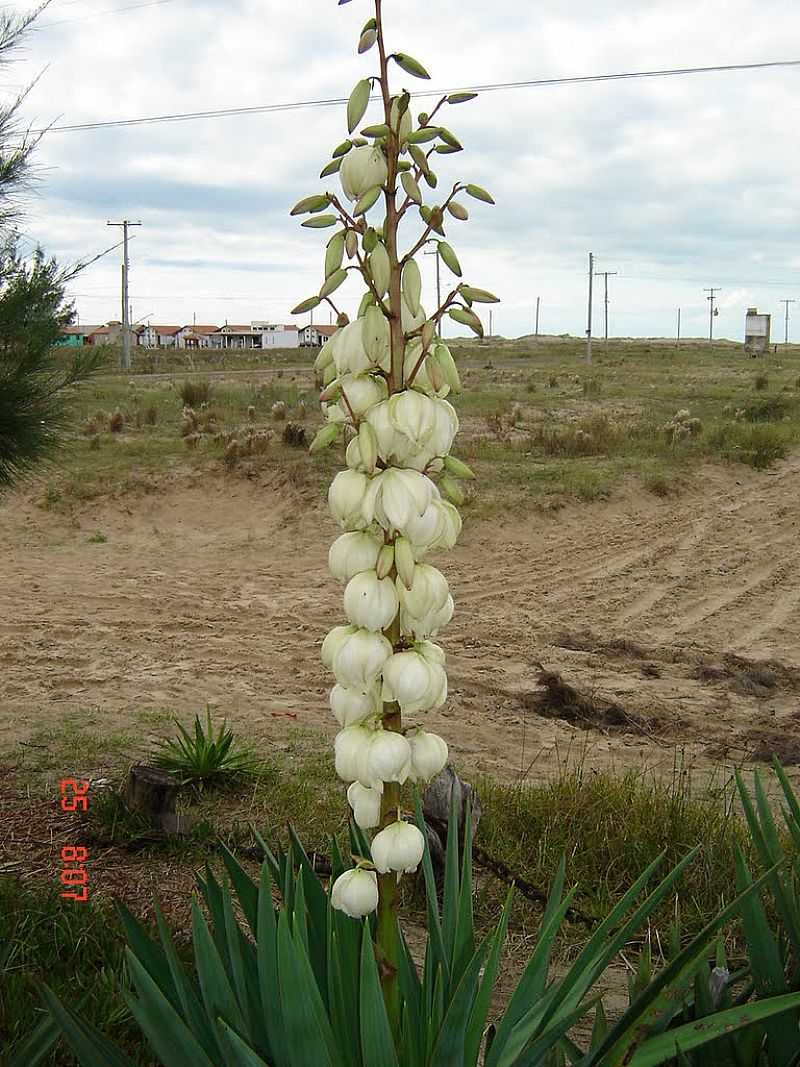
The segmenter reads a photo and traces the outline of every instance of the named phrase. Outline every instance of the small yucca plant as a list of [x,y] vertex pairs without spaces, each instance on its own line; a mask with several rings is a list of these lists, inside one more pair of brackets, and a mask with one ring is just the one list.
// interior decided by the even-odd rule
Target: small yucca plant
[[196,715],[193,734],[175,719],[180,736],[160,742],[160,749],[153,758],[153,764],[178,776],[182,785],[191,785],[199,789],[209,786],[218,786],[257,772],[260,762],[255,754],[236,740],[234,732],[224,719],[215,734],[209,706],[206,708],[206,728]]

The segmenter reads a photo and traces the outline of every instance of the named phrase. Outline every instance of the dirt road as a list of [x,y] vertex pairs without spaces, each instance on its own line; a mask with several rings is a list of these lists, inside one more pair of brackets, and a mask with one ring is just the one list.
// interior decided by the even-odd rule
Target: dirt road
[[[451,700],[429,723],[446,736],[462,766],[508,778],[527,770],[533,778],[543,776],[556,760],[585,746],[592,766],[672,766],[676,746],[700,769],[797,736],[800,683],[799,458],[766,472],[714,467],[700,472],[694,489],[675,501],[639,495],[506,524],[469,521],[455,552],[439,561],[451,582],[458,612],[440,640],[449,657]],[[0,752],[69,714],[79,713],[96,733],[130,732],[142,746],[149,741],[139,713],[161,711],[189,717],[209,703],[265,747],[303,729],[334,731],[317,651],[326,630],[341,620],[340,591],[326,571],[327,545],[337,532],[326,512],[285,483],[180,474],[150,496],[86,507],[72,518],[45,511],[24,495],[4,499],[0,508],[0,670]],[[595,701],[563,711],[540,706],[539,663]],[[778,660],[767,668],[746,661]],[[107,542],[88,541],[99,530]]]

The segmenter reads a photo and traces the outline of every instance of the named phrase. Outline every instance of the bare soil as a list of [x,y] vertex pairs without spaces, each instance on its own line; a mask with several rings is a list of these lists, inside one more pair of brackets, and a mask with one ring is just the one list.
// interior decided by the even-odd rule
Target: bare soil
[[[429,726],[444,734],[460,767],[504,779],[546,776],[555,762],[581,753],[592,767],[672,769],[678,749],[688,765],[708,772],[722,761],[768,760],[772,752],[800,762],[800,457],[763,472],[714,466],[702,470],[684,496],[662,500],[639,492],[549,515],[466,521],[461,543],[441,564],[450,581],[458,611],[440,640],[448,655],[451,696],[445,708],[429,716]],[[262,747],[280,746],[297,731],[334,731],[318,651],[325,632],[342,620],[341,592],[326,570],[327,545],[338,533],[321,501],[274,473],[254,479],[182,473],[166,477],[150,494],[81,505],[71,516],[40,507],[37,491],[5,497],[0,505],[0,672],[0,751],[11,757],[35,733],[77,713],[92,733],[134,732],[138,745],[147,746],[146,712],[161,712],[189,718],[209,704]],[[543,672],[555,673],[575,697],[553,706],[551,689],[538,683]],[[98,530],[107,541],[89,541]]]

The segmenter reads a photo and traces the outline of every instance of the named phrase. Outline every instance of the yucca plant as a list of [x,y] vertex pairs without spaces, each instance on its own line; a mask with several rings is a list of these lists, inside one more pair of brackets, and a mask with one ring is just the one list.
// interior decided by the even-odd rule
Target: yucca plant
[[[782,792],[783,829],[776,823],[760,773],[754,771],[752,794],[738,772],[736,778],[739,796],[759,865],[767,874],[758,893],[749,892],[742,902],[741,922],[746,948],[745,959],[731,968],[722,944],[717,945],[715,966],[706,963],[697,970],[691,996],[680,1017],[683,1021],[694,1020],[698,1026],[720,1009],[733,1009],[765,1002],[765,998],[788,997],[800,991],[800,897],[797,890],[800,873],[800,803],[780,763],[776,760],[773,767]],[[725,1063],[742,1067],[787,1067],[800,1058],[800,1009],[796,1008],[718,1039],[702,1052],[703,1067],[722,1067]],[[737,848],[735,886],[740,893],[747,893],[755,881],[741,851]]]
[[[748,1026],[799,1008],[800,993],[775,997],[667,1028],[679,1010],[697,969],[726,922],[773,876],[770,868],[637,992],[624,1016],[610,1026],[598,1007],[591,1041],[582,1049],[568,1038],[568,1031],[598,1004],[593,992],[609,964],[674,888],[692,853],[648,892],[659,862],[650,865],[599,926],[566,974],[554,980],[550,972],[551,954],[575,891],[564,894],[564,863],[557,872],[542,919],[535,950],[505,1010],[490,1025],[490,1009],[509,920],[511,892],[494,931],[478,941],[474,926],[470,820],[467,812],[463,857],[458,861],[458,812],[451,811],[441,905],[428,850],[423,861],[429,927],[421,966],[400,934],[400,1032],[393,1034],[380,982],[381,957],[375,954],[376,918],[353,919],[334,908],[299,840],[293,835],[289,851],[272,851],[259,836],[266,858],[256,883],[227,849],[222,853],[230,882],[221,883],[208,867],[198,883],[210,920],[195,901],[192,911],[195,974],[190,976],[181,964],[160,911],[157,941],[122,907],[128,940],[127,961],[135,993],[126,1002],[162,1067],[478,1067],[544,1067],[566,1057],[584,1067],[623,1063],[652,1067]],[[82,1067],[133,1067],[132,1061],[49,991],[44,995],[52,1016]],[[332,842],[332,885],[348,868],[340,849]],[[367,844],[360,829],[351,827],[350,850],[361,856]],[[417,826],[425,829],[418,807]]]
[[207,707],[205,728],[196,714],[194,732],[190,732],[176,719],[179,737],[161,741],[159,749],[152,758],[153,764],[175,775],[183,785],[191,785],[199,789],[209,786],[218,786],[256,772],[260,763],[255,753],[238,742],[233,731],[224,719],[215,733],[209,706]]

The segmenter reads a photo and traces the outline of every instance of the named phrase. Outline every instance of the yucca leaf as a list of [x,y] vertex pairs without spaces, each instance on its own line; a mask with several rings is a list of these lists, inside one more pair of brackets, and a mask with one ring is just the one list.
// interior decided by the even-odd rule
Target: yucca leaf
[[549,1026],[545,1032],[525,1048],[525,1051],[513,1060],[501,1060],[502,1067],[535,1067],[542,1062],[547,1053],[559,1045],[569,1029],[583,1017],[592,1008],[599,998],[597,997],[592,1000],[574,1009]]
[[507,893],[500,919],[491,940],[488,957],[481,982],[475,998],[467,1024],[464,1051],[464,1067],[477,1067],[481,1043],[487,1020],[503,947],[505,943],[513,896],[513,886]]
[[273,882],[269,863],[263,862],[260,874],[257,926],[256,958],[262,1016],[266,1020],[270,1053],[275,1067],[291,1067],[289,1048],[284,1022],[278,969],[277,946],[277,925],[275,908],[272,899]]
[[243,1031],[249,1038],[253,1033],[253,1018],[250,1014],[251,1003],[249,998],[245,959],[245,953],[250,947],[246,941],[234,916],[231,895],[226,891],[223,897],[225,927],[234,993],[244,1022]]
[[[328,979],[327,997],[329,1016],[338,1047],[348,1067],[361,1067],[358,1005],[358,956],[354,963],[343,955],[340,931],[331,908],[327,934],[328,951],[326,968]],[[350,921],[349,926],[357,925]]]
[[46,1014],[33,1032],[16,1049],[14,1054],[7,1063],[7,1067],[37,1067],[49,1058],[54,1047],[62,1035],[61,1029],[52,1014]]
[[270,1067],[269,1063],[263,1059],[223,1020],[219,1020],[218,1026],[223,1035],[229,1054],[229,1061],[232,1067]]
[[279,885],[282,881],[281,868],[279,858],[275,856],[271,849],[259,832],[254,830],[254,835],[264,854],[264,860],[269,866],[272,880]]
[[284,908],[279,914],[277,928],[279,994],[282,1008],[291,1067],[340,1067],[342,1061],[336,1051],[335,1040],[309,963],[300,940],[294,938],[289,928],[288,914]]
[[[82,1067],[136,1067],[135,1062],[92,1027],[82,1021],[77,1015],[64,1005],[47,985],[42,986],[42,995],[53,1019],[60,1029],[68,1045]],[[24,1067],[30,1067],[27,1062]]]
[[[192,927],[195,963],[204,1005],[210,1018],[215,1018],[220,1015],[240,1030],[244,1030],[244,1020],[228,976],[226,965],[210,932],[196,901],[192,901]],[[223,914],[218,940],[223,942],[229,963],[230,946],[226,945]]]
[[[419,792],[415,792],[416,823],[422,834],[425,843],[422,863],[426,892],[428,939],[426,950],[426,963],[430,957],[431,965],[431,981],[438,967],[443,968],[449,979],[449,966],[440,917],[437,890]],[[432,985],[427,993],[432,993]],[[426,1006],[431,1007],[428,1000]]]
[[492,939],[487,937],[475,953],[458,980],[453,982],[455,987],[451,994],[434,1048],[432,1061],[438,1067],[463,1067],[465,1060],[466,1041],[468,1024],[480,981],[480,972]]
[[400,1054],[403,1067],[415,1067],[424,1062],[425,1048],[423,1022],[423,991],[414,961],[404,935],[401,929],[400,936],[401,942],[398,963],[398,977],[402,1010],[401,1029],[402,1036]]
[[445,852],[444,877],[442,904],[442,930],[448,968],[448,983],[455,985],[457,980],[454,974],[456,938],[458,922],[459,880],[458,832],[461,809],[461,800],[460,789],[453,787],[451,791]]
[[160,908],[156,906],[156,918],[164,954],[170,969],[171,977],[179,999],[180,1013],[210,1058],[220,1053],[216,1035],[209,1018],[199,998],[197,989],[186,974],[176,952],[168,926]]
[[399,1067],[394,1041],[386,1010],[384,999],[377,968],[369,924],[365,921],[362,927],[362,943],[360,967],[359,1011],[362,1059],[365,1066],[372,1065],[383,1067]]
[[472,856],[472,830],[471,807],[467,802],[465,809],[463,857],[459,893],[452,976],[452,982],[457,984],[475,951],[473,903]]
[[258,887],[254,881],[224,844],[220,844],[222,858],[249,926],[255,937],[256,932],[258,901]]
[[[215,1067],[214,1063],[207,1055],[189,1028],[167,999],[151,976],[129,949],[126,954],[132,979],[139,998],[128,995],[125,999],[133,1016],[164,1067]],[[89,1063],[81,1058],[81,1064]]]
[[603,1044],[588,1056],[583,1067],[590,1067],[599,1062],[617,1063],[630,1056],[632,1048],[647,1028],[655,1024],[662,1015],[675,1002],[675,993],[692,973],[698,961],[708,949],[719,931],[741,908],[743,901],[768,880],[772,873],[771,869],[721,910],[700,932],[654,979],[612,1028]]
[[166,997],[175,1008],[179,1008],[180,1000],[172,975],[168,958],[162,948],[151,940],[144,928],[121,901],[116,901],[116,909],[124,929],[128,946],[144,968],[149,972]]
[[644,1041],[627,1061],[628,1067],[654,1067],[671,1059],[681,1052],[685,1053],[738,1029],[761,1022],[787,1011],[800,1008],[800,993],[791,993],[719,1012],[704,1019],[686,1024]]

